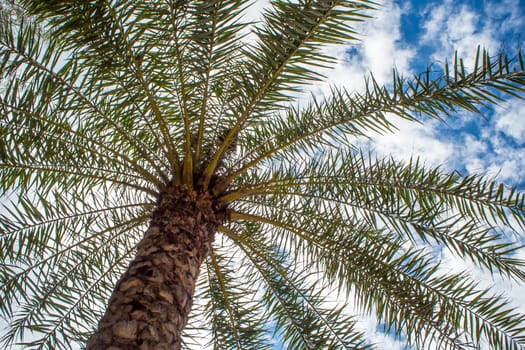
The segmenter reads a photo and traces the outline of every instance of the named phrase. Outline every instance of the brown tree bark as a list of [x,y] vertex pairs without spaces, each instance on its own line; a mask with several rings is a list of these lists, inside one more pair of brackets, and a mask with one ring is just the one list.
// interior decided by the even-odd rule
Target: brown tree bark
[[216,229],[225,216],[225,210],[218,208],[208,194],[200,194],[184,187],[170,187],[159,196],[158,206],[153,213],[149,228],[138,245],[136,255],[119,281],[111,297],[105,314],[100,321],[96,333],[88,340],[87,350],[112,350],[181,349],[181,332],[186,325],[193,301],[196,281],[201,265],[209,251]]

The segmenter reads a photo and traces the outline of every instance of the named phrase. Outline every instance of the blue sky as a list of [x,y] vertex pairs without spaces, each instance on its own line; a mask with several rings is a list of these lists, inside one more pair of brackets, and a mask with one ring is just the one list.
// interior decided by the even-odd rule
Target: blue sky
[[[331,85],[344,86],[357,90],[363,87],[363,75],[371,71],[378,81],[389,84],[393,65],[408,75],[422,72],[430,64],[442,65],[447,60],[452,61],[455,51],[464,58],[466,66],[472,65],[478,45],[495,55],[503,50],[513,54],[525,45],[525,0],[427,0],[395,1],[379,0],[382,10],[373,14],[375,18],[359,26],[362,42],[346,47],[328,47],[327,50],[340,60],[334,70],[326,71],[327,82],[310,87],[310,92],[321,95],[328,92]],[[511,100],[501,106],[485,109],[483,115],[459,114],[443,123],[431,120],[421,125],[404,121],[397,122],[399,130],[396,134],[373,135],[371,140],[364,142],[363,147],[371,149],[380,155],[391,155],[400,159],[419,157],[431,166],[441,165],[448,170],[458,170],[465,175],[476,173],[494,177],[507,184],[525,191],[525,100]],[[525,312],[525,286],[505,282],[459,260],[444,252],[442,257],[444,268],[454,271],[470,269],[473,275],[487,285],[495,285],[497,290],[508,293],[515,304]],[[360,326],[367,333],[370,340],[377,343],[379,349],[397,350],[404,349],[404,345],[383,332],[372,317],[363,317]],[[268,2],[257,0],[249,15],[256,19],[258,11],[266,6]],[[518,254],[525,260],[525,251]]]

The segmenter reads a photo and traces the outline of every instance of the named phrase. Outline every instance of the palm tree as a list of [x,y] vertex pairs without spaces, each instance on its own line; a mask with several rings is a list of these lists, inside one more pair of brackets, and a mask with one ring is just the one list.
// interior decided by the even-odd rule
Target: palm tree
[[[357,148],[357,141],[373,132],[390,132],[398,119],[446,118],[460,111],[474,112],[525,91],[525,68],[521,55],[495,57],[480,49],[470,70],[459,60],[409,79],[394,71],[392,82],[384,87],[371,76],[363,93],[334,88],[329,96],[297,103],[297,91],[322,78],[318,68],[330,66],[334,60],[322,52],[325,45],[355,42],[355,23],[367,19],[374,5],[371,1],[275,0],[258,26],[241,21],[247,2],[240,0],[149,1],[97,0],[22,0],[2,10],[0,34],[1,114],[0,312],[9,323],[1,339],[5,348],[19,342],[33,349],[69,349],[75,344],[87,344],[87,349],[189,349],[203,337],[211,340],[213,349],[272,349],[273,336],[290,349],[349,349],[374,347],[356,327],[350,303],[354,299],[359,311],[375,315],[388,331],[418,347],[462,349],[483,345],[494,349],[523,349],[525,345],[524,316],[508,305],[507,298],[479,285],[467,272],[451,274],[441,269],[437,246],[492,273],[523,283],[525,279],[524,262],[515,257],[525,222],[525,195],[482,176],[467,176],[427,167],[416,159],[405,162],[377,157]],[[339,293],[336,305],[326,302],[330,292]]]

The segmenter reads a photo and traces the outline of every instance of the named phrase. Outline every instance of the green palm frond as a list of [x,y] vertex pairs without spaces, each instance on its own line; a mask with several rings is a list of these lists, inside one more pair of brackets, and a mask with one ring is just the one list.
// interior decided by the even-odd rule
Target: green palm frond
[[[395,130],[394,115],[409,120],[417,120],[420,114],[440,119],[452,115],[460,110],[478,112],[483,105],[499,101],[506,96],[514,96],[524,92],[525,75],[524,70],[525,66],[520,54],[513,59],[502,54],[491,62],[488,52],[478,50],[478,54],[472,72],[468,73],[462,61],[455,61],[452,73],[447,64],[442,71],[429,69],[423,74],[407,79],[394,70],[391,85],[380,85],[372,76],[368,78],[364,93],[352,92],[335,88],[330,96],[322,100],[312,97],[310,105],[302,108],[290,106],[284,116],[277,114],[265,116],[265,122],[256,127],[256,131],[241,137],[246,149],[241,161],[242,166],[227,178],[226,184],[237,176],[269,158],[301,150],[311,152],[318,143],[330,145],[353,143],[351,137],[357,138],[378,132],[383,133]],[[483,58],[483,65],[478,63],[480,54]]]
[[374,4],[372,1],[302,1],[295,3],[283,1],[273,1],[271,10],[265,13],[263,25],[254,31],[259,40],[254,46],[242,51],[246,59],[239,75],[243,79],[232,88],[240,91],[232,106],[234,122],[204,172],[204,181],[208,182],[224,153],[237,137],[241,129],[250,117],[255,118],[263,111],[275,107],[276,102],[281,102],[287,99],[286,90],[297,91],[295,86],[320,78],[312,67],[320,67],[333,59],[320,51],[322,45],[346,42],[355,38],[352,22],[360,21],[368,17],[366,11],[372,9]]
[[[39,157],[49,163],[58,158],[63,165],[64,159],[82,164],[89,164],[94,162],[110,163],[118,169],[120,163],[131,169],[135,173],[158,185],[159,181],[149,168],[153,167],[159,172],[159,162],[146,153],[145,141],[132,136],[133,120],[125,120],[125,124],[116,122],[113,116],[120,111],[105,112],[102,107],[110,102],[103,98],[80,89],[90,87],[82,84],[81,72],[74,61],[61,67],[56,66],[61,57],[53,51],[57,43],[45,41],[35,24],[23,24],[17,29],[24,40],[15,40],[11,21],[4,20],[0,34],[0,43],[2,47],[2,77],[9,78],[14,74],[32,78],[26,82],[15,77],[9,80],[10,85],[6,86],[0,102],[2,109],[2,127],[7,138],[2,145],[2,154],[8,166],[23,162],[34,163],[39,161]],[[46,52],[42,53],[43,41],[50,44]],[[136,159],[144,159],[147,164],[139,164]],[[112,144],[112,151],[108,152],[108,143]],[[78,164],[72,163],[71,168],[77,168]],[[79,87],[75,86],[71,82],[79,82]],[[107,133],[109,127],[114,133]],[[86,160],[79,158],[84,155]],[[14,128],[13,133],[8,130]]]
[[[18,343],[26,347],[45,349],[67,348],[73,342],[85,342],[91,330],[86,326],[86,322],[94,322],[102,316],[98,313],[94,313],[89,309],[102,307],[109,296],[107,292],[116,282],[122,272],[122,264],[129,259],[136,241],[131,241],[126,237],[121,237],[117,242],[113,241],[112,243],[119,246],[119,250],[115,251],[114,246],[105,249],[93,256],[82,254],[83,260],[75,259],[74,263],[78,264],[70,270],[61,269],[58,273],[48,273],[41,277],[47,282],[40,284],[38,291],[40,297],[30,299],[19,306],[19,310],[11,322],[10,330],[1,340],[6,343],[17,343],[16,339],[28,331],[41,336],[34,340]],[[120,254],[120,250],[127,249],[124,254]],[[130,229],[121,233],[130,234]],[[106,264],[107,259],[111,261],[110,265]]]
[[[405,239],[430,245],[443,244],[462,257],[468,257],[474,262],[492,271],[505,272],[509,277],[524,281],[523,264],[512,256],[521,246],[509,242],[494,228],[504,224],[518,231],[524,224],[524,197],[514,189],[499,186],[493,181],[479,177],[462,177],[456,173],[448,174],[439,169],[427,169],[416,160],[405,164],[390,159],[374,160],[351,151],[341,151],[302,162],[296,159],[292,162],[293,166],[272,169],[247,176],[244,184],[224,197],[226,201],[244,199],[251,204],[270,205],[278,206],[288,202],[293,203],[295,210],[287,215],[293,216],[298,215],[297,221],[305,220],[309,217],[316,216],[317,223],[346,217],[361,218],[371,227],[377,229],[388,227]],[[330,212],[330,219],[317,217],[318,212]]]
[[248,59],[248,71],[253,78],[250,82],[250,90],[246,91],[253,100],[252,105],[259,99],[268,99],[259,108],[267,107],[266,103],[274,100],[281,101],[287,98],[283,93],[288,90],[296,91],[297,86],[320,79],[319,73],[313,68],[318,68],[335,61],[332,57],[328,56],[321,51],[323,47],[330,44],[339,44],[358,39],[352,25],[369,17],[366,11],[370,10],[376,5],[371,1],[309,1],[293,3],[282,1],[273,1],[271,10],[265,11],[263,24],[256,29],[255,33],[259,39],[254,46],[247,49],[245,54]]
[[2,252],[0,293],[2,301],[0,305],[3,312],[12,313],[14,305],[18,311],[11,325],[11,330],[2,340],[8,343],[15,341],[24,331],[45,332],[46,336],[36,341],[48,348],[54,348],[53,342],[47,342],[56,333],[73,335],[82,328],[86,333],[85,322],[98,319],[91,309],[94,305],[103,305],[107,297],[107,287],[114,283],[122,268],[122,262],[129,258],[149,216],[142,211],[150,205],[146,203],[126,204],[108,204],[102,209],[87,206],[82,210],[79,202],[71,208],[72,198],[55,197],[51,203],[45,203],[42,199],[37,208],[27,198],[9,213],[0,217],[0,245]]
[[[77,187],[72,188],[74,194],[68,195],[54,187],[51,192],[44,188],[44,193],[19,194],[0,216],[0,308],[4,314],[12,314],[9,331],[3,334],[1,341],[6,344],[18,343],[29,332],[35,339],[24,346],[51,349],[64,347],[73,341],[84,341],[91,330],[86,325],[97,320],[100,316],[96,309],[102,308],[108,297],[108,291],[122,272],[122,264],[128,260],[149,219],[152,204],[143,196],[132,194],[123,195],[111,189],[111,182],[108,187],[98,186],[92,193],[80,191],[77,195]],[[109,198],[100,197],[99,193],[115,193]],[[78,337],[83,333],[83,340]]]
[[[131,102],[140,107],[125,115],[138,120],[128,119],[131,125],[155,125],[155,133],[144,136],[154,137],[157,142],[151,152],[142,152],[147,160],[149,153],[155,154],[154,149],[162,150],[173,171],[180,167],[177,147],[170,133],[170,127],[163,113],[167,97],[162,86],[155,83],[159,69],[168,69],[169,62],[163,60],[161,65],[156,64],[167,46],[172,43],[158,37],[164,33],[159,34],[153,22],[158,15],[160,23],[168,24],[175,14],[171,12],[180,10],[179,6],[172,8],[167,5],[153,10],[140,4],[119,3],[107,1],[100,1],[93,3],[72,1],[28,2],[30,10],[43,16],[62,45],[81,56],[83,68],[88,70],[84,74],[95,80],[89,84],[99,89],[110,99],[112,105],[119,104],[124,110]],[[137,150],[151,150],[151,146],[143,148],[139,142]],[[110,122],[116,130],[120,129],[118,124]],[[151,75],[145,76],[145,71],[153,71]]]
[[207,266],[208,282],[209,289],[205,296],[210,299],[207,312],[212,323],[214,349],[222,349],[226,347],[237,349],[255,348],[260,349],[271,349],[269,333],[265,328],[267,321],[264,310],[259,302],[255,297],[257,290],[253,287],[248,287],[241,277],[233,269],[233,262],[231,257],[225,258],[226,251],[222,252],[216,250],[210,255]]
[[[409,247],[394,234],[378,231],[370,231],[369,225],[362,226],[356,223],[345,223],[332,212],[329,217],[330,223],[324,222],[306,211],[301,220],[278,208],[256,209],[262,213],[258,215],[239,213],[231,214],[234,220],[252,221],[266,225],[274,238],[279,249],[304,254],[300,261],[310,262],[326,273],[326,278],[337,284],[339,289],[354,290],[358,303],[365,312],[376,312],[379,319],[399,333],[403,332],[410,342],[426,348],[431,340],[453,348],[462,348],[467,342],[478,343],[484,336],[493,348],[505,347],[519,350],[523,336],[521,325],[525,318],[508,306],[505,298],[492,295],[490,290],[480,289],[466,274],[454,275],[440,275],[439,261],[419,251]],[[336,207],[314,208],[313,213],[337,211]]]
[[222,228],[222,232],[237,243],[252,265],[254,272],[263,282],[265,293],[263,299],[268,306],[270,314],[276,323],[274,332],[279,333],[287,347],[311,349],[326,348],[356,349],[365,348],[362,334],[354,329],[352,318],[342,316],[343,308],[339,307],[334,309],[323,305],[324,300],[322,283],[316,275],[306,269],[302,272],[299,267],[287,265],[287,253],[276,246],[272,248],[272,244],[264,241],[260,225],[252,224],[239,226],[239,234],[236,229]]
[[196,76],[191,88],[196,91],[193,97],[197,119],[191,124],[196,126],[192,130],[195,140],[193,146],[195,150],[194,157],[196,161],[196,168],[200,167],[199,160],[208,156],[213,146],[213,140],[209,140],[204,136],[216,133],[217,121],[213,118],[209,118],[209,114],[216,115],[220,118],[222,112],[217,109],[217,103],[226,103],[231,97],[230,85],[236,83],[229,70],[221,67],[229,67],[232,71],[240,59],[238,53],[241,48],[240,42],[247,25],[239,21],[239,17],[243,12],[247,3],[239,0],[219,1],[206,1],[196,2],[195,9],[196,24],[189,38],[192,45],[192,54],[193,58],[190,62],[190,70]]

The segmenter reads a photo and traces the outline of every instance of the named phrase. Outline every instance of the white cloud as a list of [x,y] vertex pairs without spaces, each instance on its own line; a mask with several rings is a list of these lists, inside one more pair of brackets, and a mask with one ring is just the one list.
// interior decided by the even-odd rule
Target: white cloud
[[[480,283],[479,288],[493,288],[494,292],[510,297],[510,306],[518,309],[521,313],[525,313],[525,284],[521,283],[516,283],[498,274],[491,274],[490,271],[481,268],[475,265],[470,261],[459,258],[453,254],[448,250],[444,250],[442,254],[443,261],[442,268],[447,273],[461,273],[468,270],[470,276],[475,280]],[[525,261],[525,250],[521,249],[514,257]]]
[[402,41],[400,26],[402,13],[409,8],[401,8],[396,4],[392,2],[388,2],[377,12],[375,18],[367,23],[364,29],[364,35],[367,37],[362,46],[362,59],[361,63],[365,71],[369,70],[373,73],[376,79],[383,83],[389,81],[392,76],[392,67],[394,66],[403,72],[410,72],[410,61],[415,56],[415,51]]
[[433,3],[426,10],[428,18],[424,26],[425,33],[422,37],[423,42],[433,45],[435,50],[432,56],[433,61],[442,61],[445,59],[452,60],[454,55],[454,51],[458,51],[458,56],[464,59],[465,66],[473,63],[478,45],[494,53],[499,49],[500,43],[497,34],[497,27],[490,23],[481,19],[486,17],[465,5],[458,5],[456,1],[447,0],[439,4]]
[[406,344],[396,339],[392,336],[386,333],[382,330],[377,328],[378,322],[376,318],[372,317],[368,317],[361,320],[361,321],[356,325],[366,333],[372,343],[375,344],[377,349],[400,350],[406,349]]
[[263,14],[264,10],[270,7],[271,5],[269,0],[251,0],[249,6],[246,10],[243,17],[243,20],[247,22],[260,22],[262,19]]
[[[469,173],[484,173],[506,183],[516,184],[523,180],[520,175],[525,171],[525,108],[521,100],[516,100],[496,109],[496,114],[478,136],[474,135],[475,131],[464,131],[460,133],[457,124],[451,128],[433,122],[419,125],[403,121],[394,123],[401,129],[396,133],[373,137],[373,147],[381,155],[392,154],[395,158],[404,159],[418,155],[430,165],[444,164],[446,169],[463,168]],[[501,48],[506,30],[515,30],[523,23],[517,0],[490,1],[484,2],[483,7],[476,9],[465,4],[450,0],[430,4],[423,13],[424,21],[420,44],[432,47],[432,56],[428,61],[437,61],[452,60],[455,50],[465,59],[465,66],[472,65],[477,46],[481,45],[494,54]],[[375,67],[377,71],[384,74],[375,74],[380,78],[388,78],[386,62],[390,56],[402,58],[397,65],[409,71],[413,49],[421,49],[418,47],[406,49],[400,42],[399,27],[399,19],[402,9],[390,3],[385,10],[379,14],[376,22],[373,21],[365,27],[366,40],[362,45],[362,54],[358,63],[354,64],[355,70]],[[451,121],[456,124],[472,121],[472,116],[462,114]]]
[[513,100],[503,105],[497,109],[495,118],[496,122],[496,129],[512,137],[519,143],[524,144],[525,142],[525,105],[522,100]]
[[496,28],[499,33],[502,33],[515,30],[523,26],[523,8],[522,1],[518,0],[502,0],[498,1],[485,1],[485,14],[491,24]]
[[466,175],[473,174],[483,174],[489,177],[510,185],[516,185],[522,183],[524,179],[522,176],[525,170],[525,146],[517,146],[507,137],[498,132],[497,128],[492,121],[490,126],[486,127],[480,135],[475,135],[465,132],[456,137],[454,143],[450,145],[454,153],[450,155],[451,158],[447,164],[447,168],[466,169]]
[[356,30],[359,34],[362,41],[349,43],[346,47],[341,45],[335,45],[327,46],[323,51],[337,59],[337,64],[331,69],[324,72],[327,78],[325,82],[317,84],[307,90],[317,95],[328,95],[331,86],[343,86],[351,91],[355,90],[360,91],[364,88],[364,78],[371,72],[380,83],[387,83],[391,81],[393,66],[397,67],[401,71],[410,72],[410,63],[416,52],[403,41],[400,28],[401,22],[401,15],[409,8],[402,8],[397,4],[385,1],[377,11],[370,12],[372,19],[356,26]]
[[484,174],[510,185],[516,185],[522,183],[525,170],[525,125],[523,121],[525,117],[525,107],[522,100],[512,100],[496,108],[494,115],[482,129],[478,136],[465,131],[456,139],[455,148],[457,152],[455,156],[456,160],[456,167],[465,168],[468,174]]
[[473,65],[478,44],[483,48],[488,49],[492,55],[496,54],[507,46],[513,46],[517,43],[507,41],[509,32],[514,32],[523,25],[523,13],[519,0],[484,1],[482,7],[475,9],[466,4],[453,0],[446,0],[441,2],[435,2],[429,5],[425,11],[426,20],[424,24],[424,32],[421,38],[423,43],[432,45],[434,50],[432,60],[442,62],[446,59],[452,61],[455,50],[464,59],[464,63],[467,67]]
[[428,165],[435,166],[444,164],[450,167],[453,164],[448,164],[453,157],[455,150],[454,144],[438,138],[438,121],[429,121],[423,124],[419,124],[399,118],[393,121],[398,128],[398,132],[375,136],[372,138],[373,144],[371,145],[375,152],[381,156],[385,156],[392,155],[395,159],[402,160],[418,157]]
[[525,170],[525,106],[522,100],[514,99],[496,108],[492,128],[484,131],[484,136],[490,141],[494,151],[488,158],[488,167],[489,171],[496,172],[500,179],[511,184],[518,184],[523,182],[523,174]]
[[525,171],[525,147],[517,147],[513,144],[509,144],[508,139],[495,135],[491,141],[494,149],[493,153],[489,154],[486,157],[488,174],[494,174],[499,180],[511,185],[518,184],[523,182],[523,174]]

